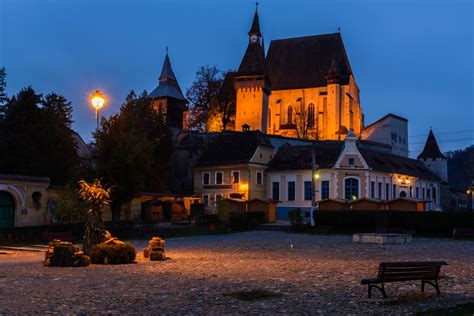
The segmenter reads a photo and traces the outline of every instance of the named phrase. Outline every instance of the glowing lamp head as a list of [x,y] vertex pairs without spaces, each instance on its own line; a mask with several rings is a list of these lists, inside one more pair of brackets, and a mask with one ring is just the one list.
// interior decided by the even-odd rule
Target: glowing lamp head
[[352,198],[352,200],[357,200],[357,196],[355,195],[353,195]]
[[469,190],[467,190],[466,193],[469,194],[472,192]]
[[314,178],[315,176],[316,181],[317,180],[320,178],[320,174],[319,173],[315,173]]
[[102,108],[105,102],[105,98],[103,94],[98,90],[96,90],[92,95],[90,100],[92,105],[94,108],[94,109],[98,110]]

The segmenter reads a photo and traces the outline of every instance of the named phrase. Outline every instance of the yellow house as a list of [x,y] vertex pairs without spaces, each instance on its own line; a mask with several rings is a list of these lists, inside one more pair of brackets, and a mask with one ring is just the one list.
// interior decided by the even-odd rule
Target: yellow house
[[206,151],[203,153],[194,169],[194,195],[202,197],[202,201],[211,212],[215,211],[216,206],[219,201],[224,198],[230,198],[246,200],[265,197],[265,173],[268,163],[273,157],[275,149],[266,139],[259,137],[263,134],[253,132],[243,133],[236,133],[228,132],[222,134],[214,141],[210,143]]

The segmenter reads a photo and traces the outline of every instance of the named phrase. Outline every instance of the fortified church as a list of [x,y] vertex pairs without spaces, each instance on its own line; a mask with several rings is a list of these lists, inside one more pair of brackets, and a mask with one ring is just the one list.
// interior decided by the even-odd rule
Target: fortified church
[[[369,125],[365,125],[358,86],[340,33],[272,40],[266,53],[258,15],[256,10],[249,30],[247,47],[237,71],[228,73],[223,83],[234,85],[236,110],[234,129],[216,133],[201,133],[185,129],[186,102],[171,67],[168,55],[166,56],[158,87],[149,95],[155,107],[166,113],[171,126],[176,129],[175,148],[171,172],[170,187],[174,192],[189,193],[199,197],[210,212],[215,212],[220,199],[252,200],[257,199],[277,201],[278,217],[286,218],[289,211],[296,208],[308,210],[314,193],[318,206],[327,201],[336,201],[345,205],[350,201],[369,200],[376,209],[389,208],[387,201],[406,200],[411,203],[408,209],[442,210],[447,199],[447,163],[431,130],[424,149],[417,159],[408,159],[408,119],[390,113]],[[317,180],[312,188],[311,146],[316,147]]]

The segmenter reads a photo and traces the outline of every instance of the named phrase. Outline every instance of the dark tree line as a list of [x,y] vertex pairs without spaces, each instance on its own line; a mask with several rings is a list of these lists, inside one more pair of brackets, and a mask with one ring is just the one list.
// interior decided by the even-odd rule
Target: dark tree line
[[4,96],[5,100],[1,106],[0,125],[0,172],[4,173],[48,177],[56,184],[63,184],[75,175],[78,162],[76,146],[71,128],[72,120],[72,107],[70,102],[62,96],[54,93],[44,96],[35,92],[33,88],[29,87],[22,90],[16,95],[10,98]]
[[469,187],[474,179],[474,145],[469,146],[464,149],[447,152],[446,156],[448,160],[448,179],[449,185],[453,188],[464,191]]

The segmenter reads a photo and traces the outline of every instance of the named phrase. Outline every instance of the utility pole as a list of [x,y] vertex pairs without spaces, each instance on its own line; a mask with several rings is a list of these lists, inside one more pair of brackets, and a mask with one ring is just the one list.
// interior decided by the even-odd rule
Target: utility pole
[[314,212],[316,208],[316,157],[316,141],[312,141],[312,170],[311,174],[312,184],[312,202],[310,214],[310,220],[311,226],[315,226],[314,216]]

